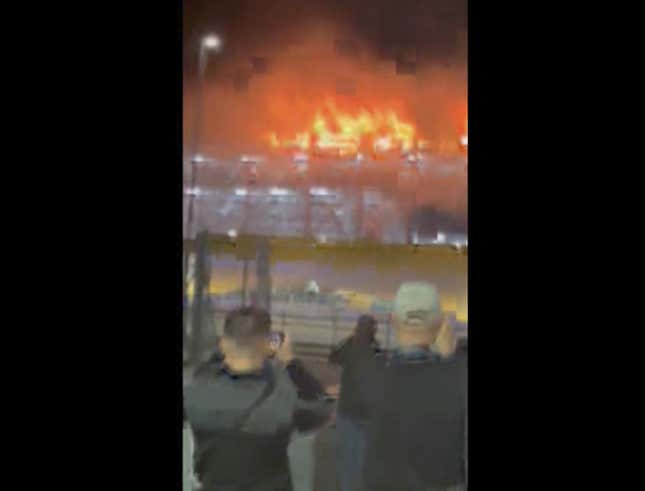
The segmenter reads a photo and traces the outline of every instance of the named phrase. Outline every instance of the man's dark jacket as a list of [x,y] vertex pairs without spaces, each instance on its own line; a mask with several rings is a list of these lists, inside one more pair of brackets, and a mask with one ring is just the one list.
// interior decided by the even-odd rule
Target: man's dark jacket
[[405,355],[395,353],[389,359],[371,356],[368,350],[364,350],[360,364],[364,377],[359,387],[371,410],[371,415],[368,427],[368,451],[364,474],[365,491],[424,491],[428,489],[441,489],[466,483],[467,447],[467,345],[461,344],[452,356],[443,358],[427,350]]
[[240,376],[229,372],[222,359],[215,357],[197,371],[192,384],[184,388],[184,404],[186,417],[195,435],[195,469],[205,491],[287,491],[291,489],[287,449],[293,429],[300,428],[299,421],[304,417],[309,428],[323,425],[329,417],[331,410],[328,403],[320,399],[306,401],[298,396],[298,391],[284,366],[267,361],[262,372]]

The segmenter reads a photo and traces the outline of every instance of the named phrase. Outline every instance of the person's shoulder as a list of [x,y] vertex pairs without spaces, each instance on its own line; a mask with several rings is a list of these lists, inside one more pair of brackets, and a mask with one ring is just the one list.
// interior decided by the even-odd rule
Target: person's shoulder
[[463,338],[458,340],[455,354],[458,356],[463,357],[467,357],[468,355],[468,340],[465,338]]
[[456,355],[461,362],[466,363],[467,363],[468,357],[468,344],[467,339],[460,339],[457,345],[456,354]]
[[459,367],[462,371],[467,370],[468,362],[468,347],[467,340],[463,339],[458,341],[457,347],[453,356],[452,355],[453,363]]
[[297,384],[301,376],[307,372],[302,361],[297,359],[293,359],[284,365],[284,369],[289,377],[293,382]]
[[328,358],[328,362],[338,365],[344,365],[348,359],[349,353],[352,349],[353,341],[353,336],[349,336],[331,348]]
[[333,353],[339,353],[344,351],[350,347],[352,346],[354,337],[353,338],[353,335],[341,340],[341,341],[336,344],[332,346],[331,351]]
[[198,366],[194,372],[193,378],[196,383],[201,383],[209,381],[215,381],[226,376],[226,372],[224,369],[223,361],[219,359],[210,359],[210,360]]
[[287,371],[288,370],[303,370],[304,368],[304,364],[301,359],[295,358],[291,358],[286,364]]
[[374,352],[374,358],[377,362],[382,363],[386,363],[388,360],[392,355],[391,351],[388,351],[379,349]]

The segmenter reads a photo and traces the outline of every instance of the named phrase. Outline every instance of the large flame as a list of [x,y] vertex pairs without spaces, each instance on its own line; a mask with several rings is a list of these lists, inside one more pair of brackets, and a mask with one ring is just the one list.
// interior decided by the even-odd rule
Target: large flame
[[302,151],[313,150],[314,154],[323,155],[345,156],[354,155],[360,152],[368,152],[377,155],[393,151],[408,151],[413,149],[416,143],[416,131],[414,125],[402,121],[393,110],[371,111],[364,109],[352,113],[339,110],[333,102],[328,102],[323,110],[316,111],[308,131],[296,133],[295,137],[280,139],[275,131],[269,134],[269,143],[273,149],[297,149]]

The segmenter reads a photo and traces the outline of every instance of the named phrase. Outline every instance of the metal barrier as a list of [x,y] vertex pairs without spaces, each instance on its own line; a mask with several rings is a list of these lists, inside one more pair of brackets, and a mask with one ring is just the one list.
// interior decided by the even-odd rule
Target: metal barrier
[[[336,309],[332,306],[323,304],[307,303],[284,304],[280,302],[275,302],[272,309],[273,329],[282,330],[289,336],[294,354],[298,356],[317,357],[327,357],[332,347],[353,332],[357,319],[362,312]],[[202,333],[204,346],[204,357],[210,352],[217,337],[223,335],[223,324],[225,316],[231,307],[223,306],[218,302],[216,307],[211,309],[207,316],[208,322],[206,330]],[[384,350],[395,349],[395,340],[390,328],[390,316],[388,312],[372,313],[378,324],[376,339]],[[461,324],[455,321],[454,316],[451,320],[460,337],[467,337],[467,324]]]

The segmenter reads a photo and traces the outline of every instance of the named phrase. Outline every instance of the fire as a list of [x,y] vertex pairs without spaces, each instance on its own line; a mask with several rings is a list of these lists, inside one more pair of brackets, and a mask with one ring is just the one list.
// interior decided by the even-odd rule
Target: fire
[[464,134],[460,137],[460,141],[461,147],[465,149],[466,148],[468,147],[468,122],[466,118],[465,125],[465,130]]
[[296,133],[295,138],[280,140],[276,132],[269,134],[269,142],[272,148],[293,149],[304,151],[311,149],[318,155],[329,155],[342,156],[355,155],[360,151],[369,151],[376,155],[393,151],[408,151],[414,149],[416,134],[415,128],[412,124],[404,122],[392,111],[370,111],[362,109],[356,113],[351,113],[338,110],[333,103],[327,103],[325,109],[317,111],[307,132]]
[[294,139],[290,140],[286,140],[280,141],[276,133],[274,132],[269,135],[269,142],[272,148],[276,148],[295,149],[305,151],[309,149],[311,140],[309,132],[297,133]]

